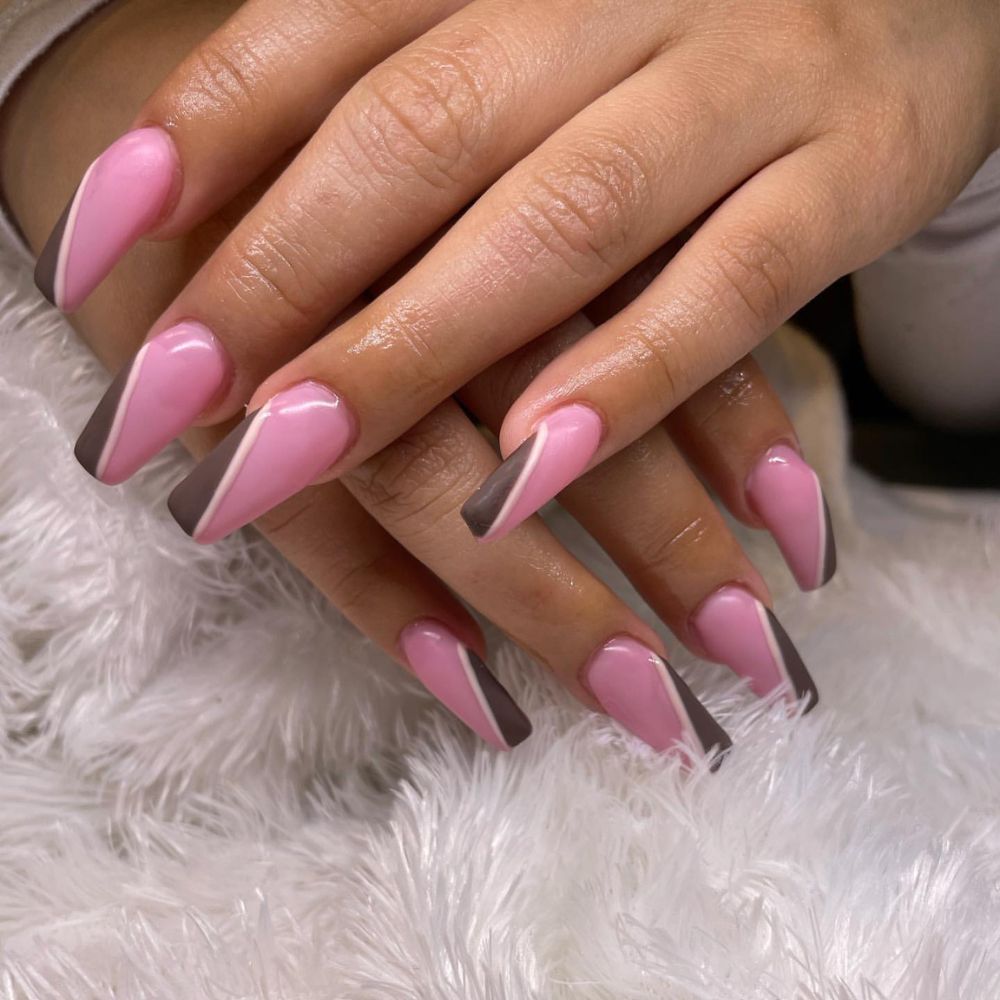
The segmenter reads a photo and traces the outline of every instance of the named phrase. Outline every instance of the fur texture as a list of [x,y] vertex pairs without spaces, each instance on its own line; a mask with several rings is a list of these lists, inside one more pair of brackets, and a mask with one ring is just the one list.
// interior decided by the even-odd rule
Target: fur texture
[[[685,777],[607,721],[582,711],[520,654],[494,637],[494,660],[536,725],[534,737],[509,756],[482,747],[344,623],[267,545],[250,533],[206,550],[187,540],[170,521],[162,500],[189,462],[175,449],[123,488],[102,488],[75,466],[69,445],[108,379],[62,322],[9,266],[0,279],[0,985],[6,998],[337,998],[341,1000],[667,1000],[988,1000],[1000,995],[1000,613],[997,602],[1000,499],[887,489],[846,468],[840,399],[828,364],[806,340],[788,331],[767,357],[828,488],[841,551],[841,574],[820,594],[799,595],[766,537],[746,533],[748,547],[776,588],[780,615],[810,664],[824,695],[821,709],[799,721],[754,700],[722,670],[675,658],[738,744],[718,775]],[[561,530],[595,567],[628,591],[593,545],[562,521]]]

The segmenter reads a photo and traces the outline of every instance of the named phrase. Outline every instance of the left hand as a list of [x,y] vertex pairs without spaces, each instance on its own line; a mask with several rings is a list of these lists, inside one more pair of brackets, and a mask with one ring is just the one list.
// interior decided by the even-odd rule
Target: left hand
[[[346,416],[344,444],[328,454],[328,479],[357,467],[490,365],[570,316],[694,220],[708,212],[700,230],[638,299],[552,362],[522,394],[505,418],[500,445],[508,456],[531,437],[541,472],[529,493],[534,506],[656,425],[682,401],[745,354],[829,281],[879,255],[945,207],[1000,141],[1000,12],[995,1],[818,0],[748,4],[731,0],[548,0],[473,0],[396,52],[382,59],[342,96],[331,88],[332,111],[288,168],[154,325],[154,334],[186,318],[208,325],[231,353],[235,377],[204,418],[216,422],[307,379],[330,388]],[[179,216],[159,221],[159,236],[175,235],[192,203],[185,193],[213,189],[184,159],[209,134],[214,164],[260,164],[257,122],[279,122],[298,129],[315,111],[318,70],[345,28],[308,29],[310,44],[293,53],[297,19],[314,18],[313,3],[289,10],[285,0],[250,0],[153,95],[136,122],[166,128],[180,156]],[[374,277],[479,195],[478,201],[420,262],[354,318],[292,359]],[[204,66],[224,67],[243,129],[225,128],[191,96],[205,95]],[[567,404],[583,404],[600,433],[564,433],[581,407],[555,416]],[[365,15],[389,19],[401,0]],[[482,527],[483,511],[473,502],[469,517]]]

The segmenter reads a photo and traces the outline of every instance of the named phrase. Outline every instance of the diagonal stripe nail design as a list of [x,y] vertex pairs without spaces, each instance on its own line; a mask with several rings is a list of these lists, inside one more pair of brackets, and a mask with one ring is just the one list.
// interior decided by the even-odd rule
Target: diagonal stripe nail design
[[801,589],[808,591],[820,588],[834,576],[837,564],[835,540],[829,511],[818,475],[794,449],[784,444],[770,449],[753,468],[747,480],[746,490],[749,503],[772,534]]
[[62,311],[71,312],[80,306],[126,252],[156,224],[167,205],[179,168],[179,161],[172,141],[163,129],[151,127],[129,132],[114,143],[92,163],[52,232],[36,264],[35,282],[42,294]]
[[114,380],[78,439],[75,452],[78,461],[94,477],[107,484],[117,484],[127,479],[193,422],[221,392],[231,377],[231,363],[222,345],[205,326],[195,323],[182,323],[165,331],[148,341]]
[[533,435],[499,466],[462,508],[462,515],[473,534],[484,541],[500,539],[537,511],[583,473],[589,465],[601,441],[603,430],[602,421],[595,411],[584,405],[574,404],[555,410],[539,423]]
[[669,664],[644,644],[629,636],[618,636],[605,643],[594,655],[585,668],[585,681],[605,711],[655,750],[668,751],[686,743],[700,748],[703,754],[717,753],[712,770],[720,765],[722,757],[732,744],[728,735]]
[[772,612],[743,587],[729,584],[708,597],[692,616],[691,623],[709,658],[727,666],[740,676],[747,678],[755,694],[764,698],[779,688],[784,688],[789,699],[805,699],[808,712],[818,704],[819,694],[814,681],[794,645]]
[[304,382],[276,394],[263,407],[248,416],[175,488],[168,501],[169,509],[182,528],[198,542],[211,543],[245,525],[308,486],[341,457],[354,437],[354,422],[343,401],[333,391],[315,382]]
[[479,657],[437,621],[424,620],[413,623],[403,631],[400,642],[407,661],[423,684],[450,710],[485,741],[500,750],[509,750],[525,740],[532,733],[531,723],[510,695]]

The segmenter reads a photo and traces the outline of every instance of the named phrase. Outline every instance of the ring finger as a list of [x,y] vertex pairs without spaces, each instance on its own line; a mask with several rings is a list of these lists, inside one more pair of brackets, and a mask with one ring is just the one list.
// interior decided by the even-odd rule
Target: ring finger
[[[739,411],[725,406],[717,385],[700,401],[701,413],[709,408],[709,394],[714,390],[716,404],[714,422],[692,445],[690,465],[661,425],[570,485],[560,495],[560,501],[612,557],[646,601],[682,642],[698,655],[724,664],[748,681],[756,694],[767,697],[777,691],[812,708],[819,700],[816,686],[789,636],[774,615],[767,588],[693,470],[713,466],[727,475],[743,461],[743,449],[731,447],[729,428],[739,424],[761,452],[776,444],[796,440],[790,423],[763,377],[757,373],[754,404]],[[533,366],[560,352],[594,328],[586,318],[577,317],[518,354],[504,360],[464,389],[460,398],[496,431],[510,401],[531,376]],[[508,464],[487,480],[488,502],[497,510],[508,506],[509,491],[519,488]]]

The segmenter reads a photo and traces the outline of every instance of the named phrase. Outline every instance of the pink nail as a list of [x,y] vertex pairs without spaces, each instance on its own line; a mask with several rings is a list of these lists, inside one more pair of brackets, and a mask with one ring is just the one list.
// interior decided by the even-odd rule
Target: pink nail
[[182,528],[200,542],[209,544],[242,527],[311,484],[344,454],[353,437],[354,422],[342,400],[333,391],[315,382],[304,382],[276,394],[263,407],[246,417],[173,491],[167,505]]
[[793,448],[779,444],[768,451],[749,474],[746,487],[749,503],[774,537],[801,589],[809,591],[821,587],[831,579],[836,569],[836,551],[830,515],[818,476]]
[[179,160],[172,140],[163,129],[151,127],[129,132],[114,143],[91,165],[49,238],[36,264],[35,281],[42,293],[61,310],[71,312],[80,306],[126,252],[157,223],[167,205],[179,168]]
[[761,698],[783,687],[789,700],[806,699],[811,710],[819,701],[818,691],[798,652],[773,613],[748,591],[739,586],[729,585],[720,589],[708,597],[692,616],[691,623],[709,658],[727,666],[740,676],[747,678],[753,691]]
[[706,755],[714,748],[723,753],[731,746],[730,738],[668,663],[639,641],[629,636],[617,636],[606,643],[592,657],[585,669],[586,683],[607,713],[658,752],[693,746]]
[[541,421],[532,435],[494,471],[462,508],[462,515],[473,533],[483,541],[502,538],[533,514],[582,474],[588,467],[599,446],[603,431],[602,421],[595,411],[581,404],[573,404],[554,411]]
[[510,750],[529,736],[532,728],[530,722],[506,690],[489,670],[483,661],[440,623],[424,620],[412,624],[403,631],[400,641],[405,657],[417,676],[429,691],[485,741],[500,750]]
[[215,336],[202,324],[187,322],[168,329],[148,341],[114,380],[78,439],[75,454],[82,466],[96,478],[107,484],[117,484],[127,479],[191,424],[221,392],[231,377],[231,363],[225,350]]

